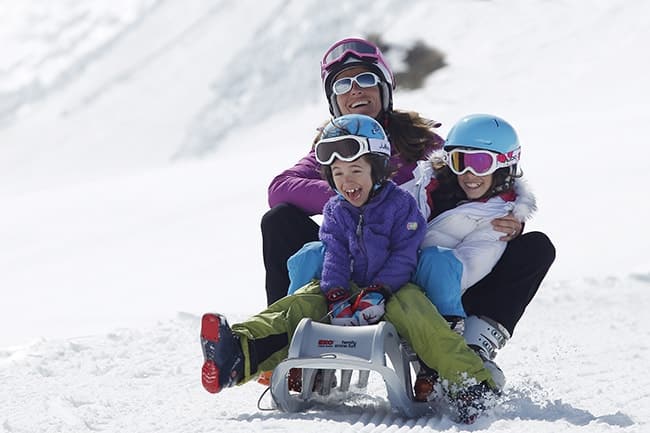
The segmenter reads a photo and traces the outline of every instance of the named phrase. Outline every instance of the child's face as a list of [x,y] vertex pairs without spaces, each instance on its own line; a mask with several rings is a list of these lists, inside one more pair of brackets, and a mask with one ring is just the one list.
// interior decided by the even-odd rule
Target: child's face
[[346,162],[335,159],[331,166],[332,174],[335,185],[338,190],[348,202],[357,207],[361,206],[367,202],[373,187],[371,172],[371,167],[364,156],[351,162]]
[[459,185],[469,199],[477,199],[481,197],[490,190],[493,182],[493,174],[482,176],[477,176],[469,171],[457,176]]

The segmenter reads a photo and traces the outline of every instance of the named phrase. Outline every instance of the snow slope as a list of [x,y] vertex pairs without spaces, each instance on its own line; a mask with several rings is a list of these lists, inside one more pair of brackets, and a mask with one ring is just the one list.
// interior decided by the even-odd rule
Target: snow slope
[[[650,63],[643,54],[650,36],[646,21],[650,6],[644,1],[449,1],[314,1],[100,1],[12,2],[0,0],[0,40],[5,54],[0,61],[0,290],[0,432],[167,431],[364,431],[643,432],[650,422],[649,327],[642,317],[650,305],[650,252],[643,224],[650,216],[645,187],[650,180],[643,138],[650,111]],[[471,426],[459,426],[438,415],[406,421],[390,412],[379,378],[371,377],[370,389],[376,396],[295,415],[257,410],[256,402],[263,388],[254,382],[213,397],[199,383],[198,319],[203,311],[219,310],[235,323],[265,306],[259,221],[266,209],[266,187],[273,175],[302,157],[317,127],[328,115],[318,79],[317,63],[326,46],[340,37],[374,32],[403,48],[419,38],[445,52],[449,66],[431,76],[422,90],[395,93],[396,107],[415,109],[442,122],[441,134],[464,113],[491,112],[512,120],[522,137],[524,170],[539,199],[540,211],[527,228],[548,232],[559,250],[556,263],[499,360],[509,380],[503,405]]]

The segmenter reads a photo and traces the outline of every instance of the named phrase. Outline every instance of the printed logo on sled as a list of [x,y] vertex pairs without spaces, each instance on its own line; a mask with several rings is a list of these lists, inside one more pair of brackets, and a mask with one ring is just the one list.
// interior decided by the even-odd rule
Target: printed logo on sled
[[334,341],[329,339],[319,339],[318,342],[318,347],[331,347],[334,345]]
[[356,348],[357,344],[356,340],[343,340],[336,342],[330,339],[318,339],[318,347],[333,348],[331,347],[338,348],[348,348],[352,349]]
[[338,348],[348,348],[352,349],[356,348],[357,342],[353,340],[343,340],[339,343],[335,344],[335,347]]

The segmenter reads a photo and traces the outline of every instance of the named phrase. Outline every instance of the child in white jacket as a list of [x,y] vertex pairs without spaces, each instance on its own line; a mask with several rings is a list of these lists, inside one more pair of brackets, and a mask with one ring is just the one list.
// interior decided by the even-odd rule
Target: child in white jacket
[[[506,248],[503,233],[495,230],[492,224],[493,219],[511,214],[522,223],[533,215],[536,208],[535,199],[518,172],[518,164],[521,150],[516,132],[505,120],[491,115],[478,114],[464,117],[452,127],[442,151],[432,154],[428,161],[421,161],[414,172],[414,180],[401,186],[411,192],[428,222],[416,273],[412,281],[424,289],[427,296],[456,331],[463,334],[466,341],[481,357],[500,387],[505,384],[505,378],[501,370],[493,361],[496,350],[501,348],[510,337],[508,331],[500,324],[486,317],[473,316],[467,317],[461,299],[465,291],[491,272]],[[428,400],[437,379],[437,373],[423,366],[415,383],[415,399]]]
[[[402,186],[414,195],[424,216],[429,221],[416,274],[413,281],[423,288],[442,315],[453,317],[466,317],[461,301],[462,294],[490,272],[506,248],[506,242],[501,240],[503,233],[496,231],[491,222],[496,218],[511,214],[521,222],[530,218],[536,209],[535,199],[517,169],[521,149],[515,132],[506,122],[493,116],[503,126],[495,129],[499,133],[495,138],[494,129],[488,134],[480,128],[466,127],[465,123],[483,115],[466,116],[452,128],[442,151],[432,154],[428,161],[420,162],[414,173],[415,177],[410,183]],[[486,140],[486,135],[493,139]]]

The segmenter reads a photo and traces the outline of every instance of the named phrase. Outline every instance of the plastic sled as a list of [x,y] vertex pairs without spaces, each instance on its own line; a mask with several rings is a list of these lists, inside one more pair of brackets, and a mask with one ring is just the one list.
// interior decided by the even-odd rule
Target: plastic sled
[[[278,408],[286,412],[298,412],[306,410],[313,404],[316,395],[328,395],[333,388],[344,392],[349,390],[352,375],[355,370],[359,372],[358,388],[363,388],[367,385],[370,372],[374,371],[380,374],[386,385],[388,399],[394,409],[406,417],[416,417],[432,411],[428,403],[415,401],[412,384],[411,367],[417,372],[416,356],[400,338],[392,324],[384,321],[374,325],[353,327],[337,326],[315,322],[310,319],[302,319],[295,332],[288,351],[288,358],[278,364],[273,373],[271,381],[271,395]],[[288,386],[288,374],[291,368],[302,368],[302,389],[300,393],[290,393]],[[314,382],[319,369],[321,385],[314,391]],[[335,384],[335,372],[340,369],[340,384]]]

